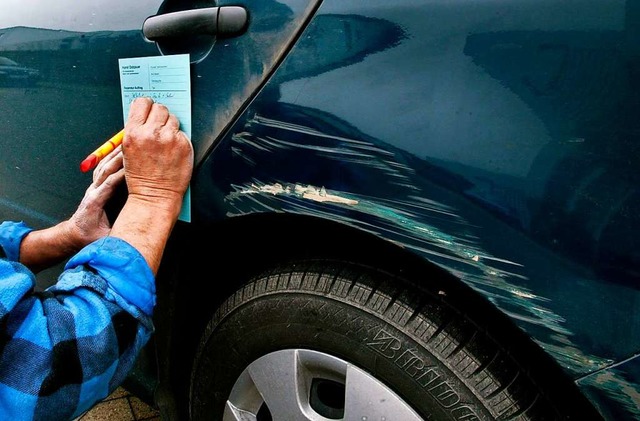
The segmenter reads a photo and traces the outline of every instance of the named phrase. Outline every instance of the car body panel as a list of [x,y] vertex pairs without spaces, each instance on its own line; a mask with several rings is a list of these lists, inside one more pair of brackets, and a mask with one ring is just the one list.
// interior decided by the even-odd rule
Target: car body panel
[[[31,87],[0,87],[0,139],[0,171],[1,217],[21,218],[38,228],[60,221],[71,214],[90,181],[90,174],[84,175],[79,171],[79,162],[103,142],[121,129],[123,124],[119,89],[117,57],[131,55],[158,55],[157,47],[143,40],[139,33],[142,21],[158,9],[162,0],[148,0],[136,2],[134,6],[123,0],[84,3],[71,6],[63,3],[39,2],[28,7],[20,2],[7,1],[0,5],[0,55],[37,70],[41,76],[38,85]],[[106,17],[102,11],[111,8],[112,14]]]
[[611,420],[634,419],[640,419],[640,397],[636,390],[640,380],[640,356],[635,356],[608,368],[584,377],[577,382],[583,391],[606,418]]
[[[639,415],[627,402],[638,402],[638,384],[633,365],[607,370],[640,351],[639,239],[640,193],[638,179],[637,128],[640,10],[633,2],[604,0],[388,1],[325,0],[317,10],[319,2],[309,0],[221,2],[217,5],[242,5],[249,11],[250,21],[246,34],[208,44],[175,43],[169,51],[192,53],[193,137],[197,165],[192,184],[192,227],[258,214],[296,214],[332,221],[372,234],[446,270],[496,306],[555,359],[599,405],[608,414]],[[100,0],[71,9],[50,3],[28,18],[12,12],[19,4],[4,0],[0,10],[0,54],[40,72],[39,84],[30,88],[0,87],[0,218],[23,219],[37,228],[65,219],[77,205],[91,177],[78,170],[79,161],[122,126],[117,58],[160,54],[158,48],[140,35],[143,20],[159,11],[211,6],[210,2]],[[605,382],[593,381],[601,372],[623,386],[613,394]]]
[[[624,2],[564,2],[550,1],[442,2],[397,1],[392,9],[384,1],[356,2],[325,2],[285,62],[195,175],[194,221],[261,213],[293,213],[328,219],[375,234],[443,267],[492,302],[546,350],[576,380],[636,354],[640,348],[637,240],[639,194],[637,172],[634,66],[639,58],[634,43],[638,10]],[[626,388],[627,398],[637,403],[638,384]]]
[[[25,7],[4,1],[0,7],[0,55],[39,70],[42,83],[30,89],[0,87],[0,138],[4,139],[0,146],[0,174],[2,178],[0,216],[24,219],[34,227],[43,227],[68,217],[83,194],[91,176],[80,174],[79,163],[98,146],[122,128],[123,121],[119,85],[118,58],[161,55],[156,44],[145,40],[141,32],[143,22],[149,16],[174,10],[214,6],[210,1],[174,1],[148,0],[135,2],[133,7],[128,1],[101,0],[75,7],[46,3]],[[246,7],[252,17],[250,26],[242,37],[221,40],[207,39],[194,46],[188,40],[179,40],[171,46],[176,53],[189,53],[198,64],[192,67],[192,135],[197,157],[202,157],[235,114],[260,86],[314,8],[315,1],[293,0],[288,2],[236,2],[232,4]],[[31,13],[27,16],[10,12],[24,10]]]

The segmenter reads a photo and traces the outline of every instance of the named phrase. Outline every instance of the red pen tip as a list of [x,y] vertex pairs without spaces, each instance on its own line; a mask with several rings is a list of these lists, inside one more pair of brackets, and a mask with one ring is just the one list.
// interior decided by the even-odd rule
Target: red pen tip
[[96,166],[97,162],[97,158],[96,156],[92,154],[84,160],[82,162],[80,165],[80,168],[82,172],[86,172],[92,169]]

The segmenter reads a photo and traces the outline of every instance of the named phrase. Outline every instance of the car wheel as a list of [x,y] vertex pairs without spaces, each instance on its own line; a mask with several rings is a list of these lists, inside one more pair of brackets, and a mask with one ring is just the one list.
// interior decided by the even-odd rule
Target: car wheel
[[442,296],[421,294],[390,274],[350,264],[327,261],[306,261],[280,266],[251,280],[223,303],[208,325],[196,354],[191,377],[190,412],[192,420],[360,420],[478,420],[493,419],[526,420],[557,419],[551,406],[517,362],[485,331],[476,326],[466,315],[447,304]]

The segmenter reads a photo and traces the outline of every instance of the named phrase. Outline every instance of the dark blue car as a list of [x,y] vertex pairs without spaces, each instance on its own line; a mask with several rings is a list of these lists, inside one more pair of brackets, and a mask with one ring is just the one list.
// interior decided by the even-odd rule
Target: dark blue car
[[34,84],[37,80],[39,74],[38,70],[21,66],[16,62],[5,57],[0,57],[0,87],[5,86],[12,86],[21,85],[26,86]]
[[[165,420],[594,420],[640,420],[640,2],[635,0],[390,0],[188,0],[4,1],[0,2],[0,56],[38,71],[39,85],[25,89],[0,87],[0,217],[44,227],[70,216],[92,177],[79,171],[77,164],[123,124],[118,59],[189,53],[191,64],[192,137],[197,159],[191,186],[191,222],[178,221],[166,250],[157,281],[156,333],[126,383],[127,388],[159,409]],[[38,276],[41,289],[55,281],[55,270]],[[109,212],[116,215],[122,202],[114,199]]]

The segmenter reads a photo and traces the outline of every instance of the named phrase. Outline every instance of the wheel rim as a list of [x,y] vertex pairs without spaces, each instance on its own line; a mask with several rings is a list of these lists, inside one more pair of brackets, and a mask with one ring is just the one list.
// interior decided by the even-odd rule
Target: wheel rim
[[273,352],[262,357],[251,363],[239,377],[233,387],[225,408],[224,421],[268,421],[293,420],[325,421],[332,420],[385,421],[398,420],[409,421],[422,419],[396,394],[388,387],[369,374],[348,362],[324,353],[299,349],[291,349]]

